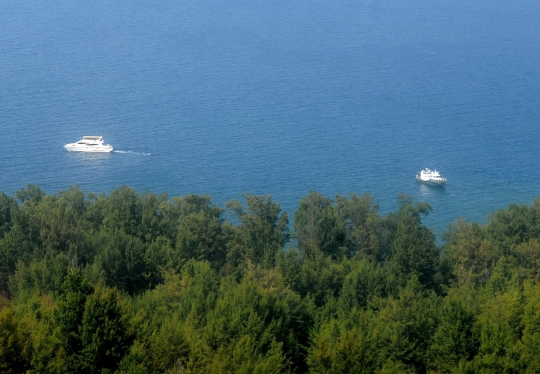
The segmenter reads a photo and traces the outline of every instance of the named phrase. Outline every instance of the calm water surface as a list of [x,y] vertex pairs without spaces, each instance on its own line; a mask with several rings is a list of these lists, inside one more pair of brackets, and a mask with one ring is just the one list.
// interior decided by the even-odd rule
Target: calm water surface
[[[29,183],[39,184],[50,194],[78,183],[85,191],[106,192],[125,183],[141,191],[210,194],[218,205],[245,192],[271,195],[292,215],[300,199],[312,189],[328,195],[370,192],[385,213],[397,208],[396,196],[403,192],[432,204],[434,211],[425,222],[439,234],[458,217],[484,222],[487,214],[514,202],[530,204],[540,193],[540,3],[536,0],[377,1],[365,0],[233,1],[144,1],[0,0],[0,190],[10,194]],[[61,146],[84,135],[101,135],[120,152],[101,155],[67,153]],[[437,168],[450,181],[443,190],[416,184],[414,174],[424,167]]]

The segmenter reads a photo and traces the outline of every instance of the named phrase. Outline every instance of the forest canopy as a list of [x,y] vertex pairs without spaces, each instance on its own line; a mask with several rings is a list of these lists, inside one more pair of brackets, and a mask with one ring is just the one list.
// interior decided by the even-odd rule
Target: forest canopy
[[244,193],[242,201],[233,200],[220,207],[205,195],[170,196],[164,194],[140,193],[125,185],[107,194],[84,193],[78,186],[49,195],[36,185],[27,185],[12,196],[0,192],[0,373],[465,373],[540,373],[540,198],[529,205],[512,204],[489,215],[485,225],[460,219],[450,224],[439,245],[432,231],[421,222],[432,210],[429,204],[401,195],[397,197],[399,209],[382,216],[372,194],[326,197],[315,191],[302,198],[291,220],[272,197]]

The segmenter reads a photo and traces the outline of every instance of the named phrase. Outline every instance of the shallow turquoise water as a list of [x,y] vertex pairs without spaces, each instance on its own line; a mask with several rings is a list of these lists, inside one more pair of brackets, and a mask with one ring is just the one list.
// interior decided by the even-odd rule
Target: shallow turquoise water
[[[535,0],[499,1],[335,1],[325,0],[303,1],[131,1],[103,2],[3,0],[0,15],[0,190],[10,193],[32,182],[52,193],[78,183],[85,191],[106,192],[125,183],[141,191],[210,194],[218,204],[247,192],[272,195],[291,215],[301,198],[312,189],[328,195],[371,192],[385,213],[396,208],[396,196],[402,192],[432,204],[434,211],[426,221],[439,234],[458,217],[485,222],[485,215],[512,202],[529,203],[540,194],[540,69],[540,3]],[[61,145],[94,134],[101,135],[121,153],[99,155],[67,153]],[[415,183],[414,174],[424,167],[437,168],[450,181],[444,189],[434,189]]]

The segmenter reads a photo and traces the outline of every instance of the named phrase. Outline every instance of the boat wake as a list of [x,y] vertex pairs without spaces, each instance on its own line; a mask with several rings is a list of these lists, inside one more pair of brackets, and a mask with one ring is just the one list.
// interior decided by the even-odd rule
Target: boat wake
[[126,154],[128,154],[144,156],[151,156],[151,154],[150,153],[142,152],[129,151],[117,150],[112,151],[115,153]]

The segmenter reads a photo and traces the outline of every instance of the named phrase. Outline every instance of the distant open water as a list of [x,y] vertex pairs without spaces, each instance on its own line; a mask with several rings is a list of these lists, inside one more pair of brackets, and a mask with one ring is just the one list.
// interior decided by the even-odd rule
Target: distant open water
[[[0,190],[10,194],[29,183],[38,184],[51,194],[77,183],[84,191],[107,192],[125,183],[140,191],[167,192],[171,195],[210,194],[218,205],[245,192],[271,195],[292,215],[300,199],[312,190],[328,195],[370,192],[384,213],[397,208],[396,196],[403,192],[434,206],[433,214],[425,221],[438,235],[458,217],[485,222],[485,215],[513,202],[530,204],[540,193],[540,4],[539,0],[373,1],[332,0],[268,1],[253,0],[145,1],[0,0]],[[110,154],[69,153],[61,146],[84,135],[101,135],[119,151]],[[442,190],[415,183],[414,174],[425,167],[436,168],[450,181]]]

